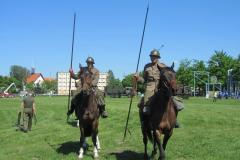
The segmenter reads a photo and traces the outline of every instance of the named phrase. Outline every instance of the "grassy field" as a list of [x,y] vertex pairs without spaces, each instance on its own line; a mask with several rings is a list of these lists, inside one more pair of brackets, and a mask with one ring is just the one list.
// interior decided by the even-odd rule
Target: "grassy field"
[[[178,119],[182,126],[180,129],[175,129],[173,135],[168,144],[166,154],[169,160],[240,160],[240,100],[220,100],[215,103],[211,100],[207,100],[202,98],[192,98],[184,101],[186,107],[179,115]],[[0,99],[0,160],[10,159],[15,160],[47,160],[62,159],[66,160],[77,159],[77,153],[79,149],[79,129],[75,127],[75,123],[70,124],[66,123],[66,111],[67,97],[36,97],[36,102],[38,121],[37,126],[33,125],[32,131],[28,133],[19,132],[15,131],[14,123],[16,122],[18,109],[20,105],[20,98],[6,99]],[[134,99],[129,125],[131,135],[128,134],[126,140],[122,143],[124,129],[126,120],[129,102],[129,98],[114,99],[106,98],[107,109],[110,115],[109,119],[100,119],[100,140],[102,149],[100,153],[100,159],[105,160],[141,160],[143,156],[143,146],[138,115],[138,110],[136,106],[138,100]],[[89,138],[88,140],[90,147],[84,159],[88,160],[92,158],[92,144]],[[151,151],[149,144],[149,154]],[[74,120],[74,116],[70,118]]]

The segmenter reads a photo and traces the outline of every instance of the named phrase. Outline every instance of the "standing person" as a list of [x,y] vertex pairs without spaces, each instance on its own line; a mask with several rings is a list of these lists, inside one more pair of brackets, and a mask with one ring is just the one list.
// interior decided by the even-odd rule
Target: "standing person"
[[[135,77],[138,82],[146,84],[145,85],[145,91],[143,101],[143,114],[149,116],[151,115],[151,111],[150,104],[152,97],[157,91],[157,89],[160,79],[160,70],[157,68],[161,68],[166,67],[166,65],[162,63],[159,62],[160,56],[160,52],[157,50],[155,49],[151,51],[149,56],[150,56],[151,61],[152,62],[145,65],[143,73],[143,77],[138,76],[140,75],[135,75]],[[181,111],[184,108],[182,103],[180,102],[179,98],[176,98],[176,96],[173,96],[173,101],[175,105],[177,111]],[[180,124],[176,123],[176,127],[179,127],[179,125]]]
[[[71,68],[70,70],[69,70],[71,78],[75,79],[75,80],[79,79],[80,81],[81,76],[85,74],[83,73],[89,72],[93,73],[93,77],[92,86],[93,90],[95,90],[97,96],[97,101],[101,116],[104,118],[107,118],[108,116],[108,114],[105,109],[104,93],[100,90],[97,88],[97,84],[99,79],[99,73],[98,69],[94,67],[94,65],[95,63],[93,58],[92,57],[88,57],[86,61],[87,65],[87,67],[83,67],[83,72],[80,72],[80,70],[76,76]],[[69,116],[74,112],[75,108],[78,104],[77,103],[81,102],[82,96],[81,91],[82,93],[81,86],[82,88],[81,83],[78,83],[77,92],[73,98],[72,98],[70,110],[67,112],[67,116]]]
[[26,97],[24,97],[21,105],[22,107],[23,113],[22,117],[23,115],[23,126],[20,126],[19,129],[23,130],[25,132],[31,131],[32,127],[32,122],[33,114],[37,113],[36,112],[35,101],[32,93],[27,93]]
[[214,93],[213,102],[216,102],[218,95],[219,94],[215,91]]

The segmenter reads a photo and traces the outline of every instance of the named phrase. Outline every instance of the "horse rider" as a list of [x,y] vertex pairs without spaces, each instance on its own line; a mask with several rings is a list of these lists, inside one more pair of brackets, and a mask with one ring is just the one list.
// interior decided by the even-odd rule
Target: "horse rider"
[[[77,75],[75,75],[72,69],[72,68],[69,70],[71,78],[75,79],[80,81],[80,77],[85,74],[85,73],[90,71],[92,74],[93,72],[92,87],[96,94],[97,101],[101,116],[104,118],[107,118],[108,116],[108,114],[105,109],[104,93],[100,90],[98,89],[97,84],[99,80],[99,73],[98,69],[94,67],[94,65],[95,63],[93,58],[92,57],[88,57],[86,61],[87,65],[87,67],[83,67],[83,72],[81,72],[79,71]],[[74,112],[75,108],[76,107],[78,102],[81,102],[82,97],[81,91],[82,93],[82,87],[80,82],[78,82],[77,85],[77,91],[74,97],[73,97],[71,101],[71,105],[70,109],[67,113],[67,116],[69,116]]]
[[31,131],[32,125],[32,120],[35,113],[36,112],[35,101],[32,93],[28,92],[24,98],[23,98],[21,106],[23,111],[23,126],[19,126],[19,129],[23,130],[25,132]]
[[[143,101],[143,114],[147,116],[150,116],[151,112],[150,103],[153,96],[157,91],[157,89],[160,79],[160,70],[157,68],[161,68],[166,67],[166,65],[162,63],[160,63],[159,59],[161,58],[160,56],[160,52],[157,50],[155,49],[151,51],[149,56],[150,56],[151,61],[152,62],[145,65],[143,73],[143,77],[141,77],[137,74],[134,75],[136,81],[140,83],[144,83],[145,85],[145,91]],[[181,111],[184,108],[182,103],[180,101],[176,96],[173,96],[173,101],[175,105],[177,111]],[[175,127],[179,127],[179,125],[177,122]]]

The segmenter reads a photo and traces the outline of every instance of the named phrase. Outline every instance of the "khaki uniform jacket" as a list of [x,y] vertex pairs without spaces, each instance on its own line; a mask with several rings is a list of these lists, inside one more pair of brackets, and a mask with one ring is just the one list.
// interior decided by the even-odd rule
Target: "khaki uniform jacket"
[[158,68],[158,67],[163,68],[161,67],[166,67],[166,65],[162,63],[158,62],[158,63],[154,65],[151,63],[146,64],[144,68],[143,75],[143,77],[139,77],[139,80],[137,80],[141,83],[144,83],[146,85],[146,89],[154,90],[157,86],[159,82],[160,78],[160,72]]
[[144,103],[144,105],[149,105],[151,98],[154,94],[158,86],[160,78],[160,72],[158,68],[159,67],[161,68],[167,66],[164,64],[159,62],[155,64],[155,65],[151,63],[146,64],[144,68],[143,77],[139,77],[139,80],[138,80],[140,83],[144,83],[145,85]]
[[28,96],[24,98],[23,101],[24,113],[32,113],[33,111],[34,98],[30,96]]

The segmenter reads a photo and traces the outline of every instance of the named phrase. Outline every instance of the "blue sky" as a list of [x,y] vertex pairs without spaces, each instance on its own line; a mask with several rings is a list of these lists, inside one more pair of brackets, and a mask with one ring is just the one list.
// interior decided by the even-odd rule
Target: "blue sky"
[[[70,63],[70,59],[73,19],[74,11],[77,15],[73,67],[77,72],[79,63],[85,66],[85,61],[88,56],[93,56],[96,62],[96,66],[100,71],[105,72],[111,69],[114,73],[116,77],[122,79],[125,75],[135,72],[140,43],[147,4],[147,0],[64,0],[36,0],[32,1],[28,0],[1,0],[0,7],[0,75],[8,75],[11,65],[15,64],[30,68],[34,65],[37,72],[41,72],[44,77],[55,76],[57,71],[68,71]],[[143,46],[139,69],[142,70],[145,64],[149,62],[149,52],[154,48],[158,48],[162,45],[165,45],[161,50],[161,61],[169,65],[174,61],[179,63],[183,58],[196,59],[207,61],[214,52],[214,50],[224,50],[235,59],[240,52],[240,9],[239,11],[240,1],[234,0],[150,0],[150,7]]]

